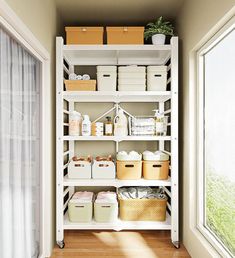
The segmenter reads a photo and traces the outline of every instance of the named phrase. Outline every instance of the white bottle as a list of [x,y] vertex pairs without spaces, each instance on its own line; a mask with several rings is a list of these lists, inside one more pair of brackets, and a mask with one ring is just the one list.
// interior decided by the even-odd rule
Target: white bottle
[[168,117],[163,115],[165,114],[164,113],[160,113],[159,110],[152,110],[155,111],[155,131],[157,136],[163,136],[163,135],[165,136],[167,132],[167,127]]
[[128,122],[127,118],[122,109],[119,109],[117,114],[114,119],[114,136],[127,136],[128,134]]
[[76,111],[72,111],[69,115],[69,135],[72,136],[79,136],[80,134],[81,117],[81,114],[80,113]]
[[82,136],[90,136],[91,134],[91,122],[88,115],[85,115],[83,116],[84,118],[82,122]]

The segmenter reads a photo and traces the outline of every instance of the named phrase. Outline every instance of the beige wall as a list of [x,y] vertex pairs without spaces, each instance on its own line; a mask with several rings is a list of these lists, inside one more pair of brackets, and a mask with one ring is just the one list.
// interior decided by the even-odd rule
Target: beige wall
[[48,184],[46,196],[47,198],[46,209],[48,213],[46,224],[47,225],[45,254],[49,256],[55,243],[55,36],[59,34],[62,27],[61,20],[57,13],[54,0],[6,0],[7,3],[24,23],[28,28],[41,43],[45,49],[49,52],[51,59],[51,85],[50,89],[45,89],[46,100],[45,100],[48,112],[47,116],[48,120],[48,129],[46,137],[48,140],[48,154],[51,160],[50,164],[46,164],[47,168],[46,180]]
[[186,0],[179,14],[178,15],[177,24],[180,40],[180,49],[181,53],[180,57],[181,81],[180,80],[181,115],[180,123],[181,139],[180,147],[181,153],[181,207],[183,207],[182,212],[181,221],[183,226],[182,230],[183,236],[183,241],[186,247],[192,256],[196,258],[201,257],[205,258],[212,257],[209,253],[209,247],[202,244],[204,241],[200,238],[200,234],[195,235],[189,225],[190,202],[194,202],[197,201],[189,197],[191,194],[189,184],[190,177],[189,156],[189,147],[191,142],[189,138],[189,92],[189,53],[197,44],[235,4],[235,0]]

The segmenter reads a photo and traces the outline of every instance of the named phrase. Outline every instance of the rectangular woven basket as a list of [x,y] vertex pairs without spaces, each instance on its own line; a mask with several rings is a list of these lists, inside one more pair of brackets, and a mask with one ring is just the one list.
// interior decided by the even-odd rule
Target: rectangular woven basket
[[120,213],[119,215],[121,220],[130,221],[165,221],[166,219],[166,212],[167,200],[165,199],[132,199],[124,200],[119,197]]

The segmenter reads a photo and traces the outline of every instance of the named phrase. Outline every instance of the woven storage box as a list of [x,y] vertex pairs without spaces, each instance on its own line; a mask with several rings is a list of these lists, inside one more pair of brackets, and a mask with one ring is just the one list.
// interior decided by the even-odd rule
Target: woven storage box
[[140,179],[142,175],[142,161],[117,161],[117,178],[120,179],[126,180],[133,179]]
[[65,27],[66,35],[66,44],[103,44],[103,31],[104,31],[103,27]]
[[128,221],[165,221],[166,219],[166,212],[167,200],[163,199],[132,199],[124,200],[120,198],[119,199],[119,216],[121,220]]
[[156,180],[164,180],[168,179],[169,169],[169,161],[143,161],[143,175],[145,179]]
[[106,28],[107,32],[107,44],[143,44],[144,42],[144,27],[108,27]]
[[118,202],[114,203],[94,203],[94,217],[95,221],[100,222],[114,222],[118,217]]
[[65,83],[66,91],[96,91],[96,80],[65,80],[64,83]]

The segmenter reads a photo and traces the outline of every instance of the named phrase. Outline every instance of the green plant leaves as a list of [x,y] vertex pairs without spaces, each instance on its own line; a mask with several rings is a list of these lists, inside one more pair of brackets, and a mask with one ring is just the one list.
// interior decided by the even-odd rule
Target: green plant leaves
[[173,36],[174,34],[174,28],[172,24],[168,21],[164,21],[162,16],[155,21],[156,22],[151,22],[147,24],[144,34],[144,36],[146,40],[156,34],[161,34]]

